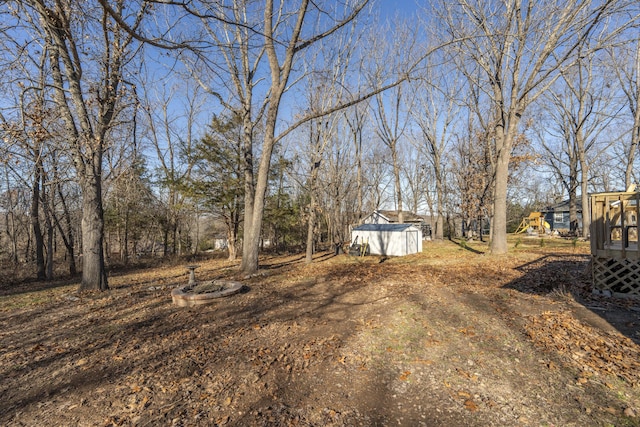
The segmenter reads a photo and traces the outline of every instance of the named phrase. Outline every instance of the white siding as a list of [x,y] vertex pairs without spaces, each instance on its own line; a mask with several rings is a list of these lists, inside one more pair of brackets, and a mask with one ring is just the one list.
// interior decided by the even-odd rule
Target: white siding
[[372,229],[360,229],[357,227],[353,229],[351,238],[353,243],[356,239],[359,244],[368,243],[370,249],[370,253],[376,255],[401,256],[422,252],[422,237],[420,228],[408,224],[403,230],[385,230],[383,225],[380,230]]

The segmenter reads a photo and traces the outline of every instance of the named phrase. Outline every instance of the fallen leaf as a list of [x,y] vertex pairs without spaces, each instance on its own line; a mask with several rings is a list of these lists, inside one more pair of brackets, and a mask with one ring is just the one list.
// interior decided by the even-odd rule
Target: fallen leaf
[[477,405],[473,400],[469,399],[464,402],[464,407],[471,412],[474,412],[478,410],[478,406]]
[[228,415],[226,415],[222,417],[217,419],[216,422],[217,425],[223,425],[228,423],[230,418]]

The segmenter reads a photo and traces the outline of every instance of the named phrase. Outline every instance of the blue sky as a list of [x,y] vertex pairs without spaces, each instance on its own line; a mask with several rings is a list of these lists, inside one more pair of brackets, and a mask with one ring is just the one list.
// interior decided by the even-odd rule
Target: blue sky
[[380,17],[383,18],[388,17],[392,17],[395,13],[399,13],[402,15],[410,15],[416,12],[418,8],[417,4],[418,0],[375,0],[373,7],[380,9]]

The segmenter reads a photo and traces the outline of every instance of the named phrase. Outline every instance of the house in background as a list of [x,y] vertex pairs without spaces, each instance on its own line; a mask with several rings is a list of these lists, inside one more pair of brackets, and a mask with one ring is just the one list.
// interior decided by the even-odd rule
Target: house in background
[[[377,210],[372,213],[364,218],[362,222],[364,224],[386,224],[399,223],[399,211],[385,210]],[[403,219],[403,223],[416,224],[421,224],[425,220],[420,216],[407,211],[402,211]]]
[[[570,211],[570,203],[568,199],[559,203],[541,209],[541,212],[544,216],[544,220],[549,224],[552,231],[556,231],[561,234],[567,234],[571,232]],[[582,231],[582,208],[579,196],[576,201],[577,217],[577,223],[575,227],[576,232]]]
[[[399,212],[394,210],[377,210],[362,219],[362,224],[399,224]],[[413,225],[420,229],[422,238],[429,240],[431,239],[432,231],[431,224],[427,221],[425,216],[421,216],[407,211],[402,211],[403,219],[403,223]]]

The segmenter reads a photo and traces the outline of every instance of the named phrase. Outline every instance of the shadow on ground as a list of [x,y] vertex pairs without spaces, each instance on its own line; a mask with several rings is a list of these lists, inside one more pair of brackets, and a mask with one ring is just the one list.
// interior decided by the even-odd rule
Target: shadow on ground
[[573,311],[577,318],[593,326],[608,332],[618,331],[640,345],[640,300],[623,299],[593,295],[592,290],[592,280],[589,255],[548,254],[519,266],[515,269],[523,273],[521,277],[508,283],[504,288],[511,289],[530,294],[573,300]]

